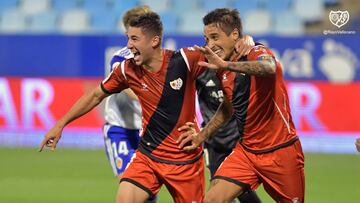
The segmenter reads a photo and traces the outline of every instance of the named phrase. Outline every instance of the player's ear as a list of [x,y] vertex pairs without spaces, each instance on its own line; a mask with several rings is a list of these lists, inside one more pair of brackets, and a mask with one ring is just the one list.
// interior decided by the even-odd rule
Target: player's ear
[[159,36],[154,36],[152,39],[152,45],[151,43],[152,47],[156,47],[160,46],[161,41]]
[[239,36],[240,38],[239,30],[236,28],[234,28],[231,33],[231,37],[232,37],[234,41],[238,40]]

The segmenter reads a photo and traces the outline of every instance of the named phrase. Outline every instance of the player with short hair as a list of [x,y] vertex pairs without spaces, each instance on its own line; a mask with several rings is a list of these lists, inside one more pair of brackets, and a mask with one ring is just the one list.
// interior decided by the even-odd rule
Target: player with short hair
[[[213,178],[216,171],[220,165],[232,151],[241,138],[240,134],[238,130],[235,116],[233,115],[227,123],[216,131],[213,136],[206,140],[205,139],[204,145],[205,163],[209,170],[211,179]],[[223,99],[224,95],[221,86],[221,82],[218,78],[214,70],[207,69],[196,79],[196,83],[198,99],[203,122],[200,126],[205,127],[217,110]],[[240,57],[245,54],[254,46],[254,42],[251,36],[246,35],[240,40],[244,40],[244,46],[237,49]],[[251,190],[248,190],[238,197],[239,201],[243,203],[250,202],[252,203],[260,201],[255,192]]]
[[[234,42],[242,33],[241,22],[239,14],[236,10],[224,9],[215,9],[207,14],[203,19],[204,25],[204,31],[207,43],[206,47],[195,47],[204,53],[209,62],[200,62],[199,65],[209,68],[218,70],[218,76],[221,81],[225,97],[223,102],[214,116],[205,127],[198,133],[191,131],[182,134],[178,140],[179,144],[185,151],[190,151],[195,149],[234,114],[236,118],[242,139],[216,172],[213,179],[214,184],[205,196],[204,202],[229,202],[249,188],[254,190],[262,183],[270,196],[277,202],[303,202],[305,186],[304,171],[304,155],[291,117],[287,93],[283,79],[281,65],[275,58],[272,52],[265,46],[258,44],[244,57],[240,61],[228,62],[234,53]],[[189,129],[186,125],[179,130]]]

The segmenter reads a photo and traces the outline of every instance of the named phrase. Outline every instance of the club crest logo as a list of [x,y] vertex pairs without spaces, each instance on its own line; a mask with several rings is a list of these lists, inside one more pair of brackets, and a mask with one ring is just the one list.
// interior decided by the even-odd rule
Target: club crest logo
[[178,90],[182,87],[183,83],[182,79],[180,78],[177,79],[172,81],[170,81],[170,85],[172,89],[177,90]]
[[349,18],[350,16],[348,11],[333,11],[331,10],[329,14],[329,19],[331,23],[339,28],[346,24],[349,20]]

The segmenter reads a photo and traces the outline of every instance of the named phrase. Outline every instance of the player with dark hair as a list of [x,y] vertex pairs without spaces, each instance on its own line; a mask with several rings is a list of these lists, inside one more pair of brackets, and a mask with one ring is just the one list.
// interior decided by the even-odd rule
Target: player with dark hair
[[[239,15],[236,10],[224,9],[215,9],[206,15],[203,20],[205,26],[204,31],[207,43],[205,47],[195,47],[206,55],[208,62],[199,62],[199,65],[212,69],[218,70],[218,76],[221,81],[225,97],[223,102],[214,116],[205,127],[198,133],[190,130],[182,134],[178,140],[179,144],[185,151],[191,151],[197,149],[199,145],[234,115],[238,124],[238,129],[242,138],[233,151],[222,164],[214,175],[213,185],[205,196],[204,202],[229,202],[250,188],[254,190],[262,183],[270,196],[277,202],[303,202],[305,186],[304,171],[304,155],[291,117],[287,93],[283,79],[281,64],[275,58],[272,52],[265,46],[258,44],[244,57],[237,61],[230,60],[235,53],[234,49],[235,39],[242,35],[241,24]],[[187,130],[190,128],[186,125],[179,130]],[[230,32],[225,32],[229,27]]]
[[[205,139],[204,145],[205,163],[210,171],[210,177],[213,178],[216,171],[220,165],[232,151],[241,138],[240,133],[239,133],[235,116],[232,116],[228,122],[222,127],[216,131],[213,136],[206,140]],[[210,120],[223,100],[224,95],[221,86],[221,82],[218,78],[214,70],[207,69],[197,78],[196,83],[199,105],[203,120],[202,126],[204,127]],[[243,203],[249,202],[253,203],[260,202],[260,201],[255,192],[251,190],[248,190],[238,197],[239,201]],[[255,44],[251,36],[244,36],[242,40],[244,40],[244,47],[238,47],[239,55],[245,54]]]

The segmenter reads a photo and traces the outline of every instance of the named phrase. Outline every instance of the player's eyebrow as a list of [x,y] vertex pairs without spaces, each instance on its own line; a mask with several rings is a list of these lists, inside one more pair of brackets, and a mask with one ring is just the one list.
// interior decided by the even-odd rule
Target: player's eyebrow
[[212,37],[216,37],[220,34],[216,33],[210,33],[209,36]]

